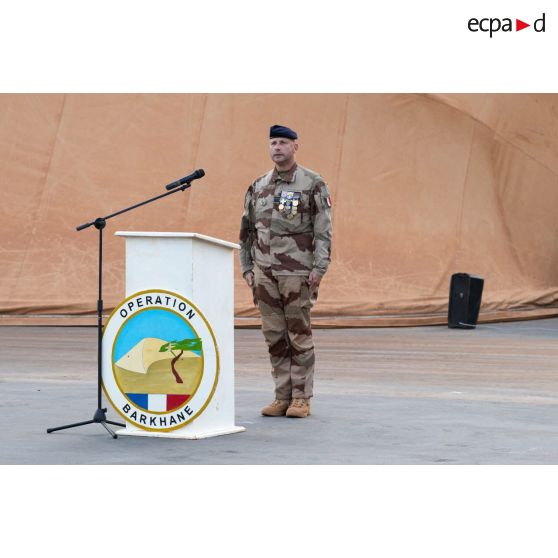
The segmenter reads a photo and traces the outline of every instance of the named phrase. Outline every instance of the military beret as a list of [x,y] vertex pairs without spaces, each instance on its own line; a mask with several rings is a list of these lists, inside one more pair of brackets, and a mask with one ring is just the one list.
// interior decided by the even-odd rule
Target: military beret
[[298,139],[297,133],[293,130],[285,126],[277,125],[278,124],[271,126],[270,131],[270,138],[276,138],[280,137],[289,139],[294,140]]

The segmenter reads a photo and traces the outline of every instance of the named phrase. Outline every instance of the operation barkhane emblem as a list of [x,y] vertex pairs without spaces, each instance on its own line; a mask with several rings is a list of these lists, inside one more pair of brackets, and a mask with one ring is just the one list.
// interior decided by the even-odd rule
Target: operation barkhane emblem
[[198,308],[179,294],[164,290],[150,290],[136,293],[125,300],[114,310],[104,328],[103,345],[103,387],[108,398],[118,413],[135,426],[144,430],[165,432],[180,428],[198,417],[210,402],[217,384],[219,373],[219,354],[215,338],[209,323]]

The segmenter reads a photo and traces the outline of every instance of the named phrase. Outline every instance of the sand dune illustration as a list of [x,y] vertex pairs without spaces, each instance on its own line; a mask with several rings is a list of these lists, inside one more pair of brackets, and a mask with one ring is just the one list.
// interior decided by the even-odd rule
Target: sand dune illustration
[[174,357],[170,352],[160,352],[159,350],[167,341],[156,338],[144,338],[114,364],[115,379],[124,393],[148,393],[187,394],[192,395],[196,390],[201,380],[202,370],[202,360],[201,356],[192,351],[184,351],[175,364],[175,368],[184,382],[178,384],[172,372],[171,362]]

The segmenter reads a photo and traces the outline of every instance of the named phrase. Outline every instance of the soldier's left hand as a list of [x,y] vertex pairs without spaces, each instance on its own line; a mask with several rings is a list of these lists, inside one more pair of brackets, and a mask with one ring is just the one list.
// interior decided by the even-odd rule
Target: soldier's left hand
[[316,290],[319,285],[321,281],[321,277],[314,271],[311,271],[311,272],[308,278],[308,282],[310,290]]

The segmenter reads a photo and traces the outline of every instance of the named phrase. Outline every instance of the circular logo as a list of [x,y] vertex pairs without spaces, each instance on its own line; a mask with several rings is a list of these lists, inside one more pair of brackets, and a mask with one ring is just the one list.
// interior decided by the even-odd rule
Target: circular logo
[[102,361],[103,369],[103,388],[108,398],[118,413],[127,421],[139,428],[151,431],[170,431],[180,428],[200,415],[209,403],[217,385],[219,370],[219,354],[214,335],[208,322],[199,309],[183,296],[169,291],[157,289],[136,293],[125,300],[113,311],[104,328]]

